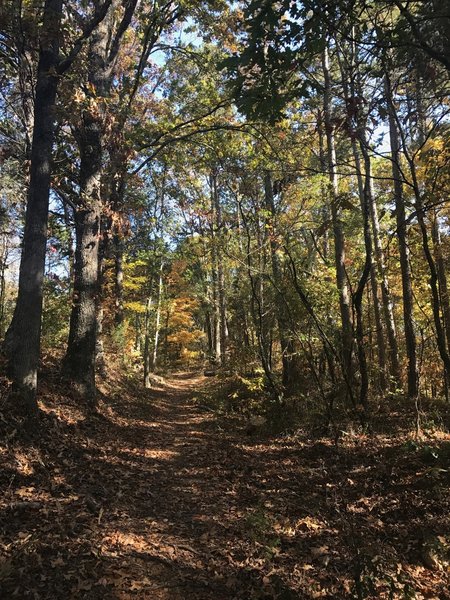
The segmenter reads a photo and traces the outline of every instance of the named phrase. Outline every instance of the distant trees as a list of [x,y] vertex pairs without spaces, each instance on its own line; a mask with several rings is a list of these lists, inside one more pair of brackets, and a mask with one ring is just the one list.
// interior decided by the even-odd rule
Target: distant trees
[[[11,76],[17,115],[10,122],[2,118],[0,134],[31,166],[17,305],[4,342],[15,383],[31,414],[35,412],[49,200],[62,206],[52,216],[66,232],[61,260],[69,265],[72,300],[69,339],[62,367],[71,384],[90,405],[95,405],[95,377],[102,345],[120,344],[129,360],[138,355],[146,387],[158,366],[203,357],[217,368],[261,370],[274,404],[282,410],[287,397],[316,388],[329,417],[337,397],[368,419],[373,396],[404,391],[414,406],[423,393],[448,395],[450,372],[450,307],[445,263],[448,258],[448,71],[446,47],[448,16],[436,2],[309,1],[299,2],[254,0],[242,7],[219,2],[141,5],[132,1],[94,2],[87,13],[76,3],[44,2],[40,28],[30,30],[30,41],[18,36],[19,6],[3,37],[2,95]],[[197,31],[189,44],[188,33],[172,35],[186,23]],[[72,27],[67,26],[72,14],[79,15]]]
[[[331,214],[333,225],[337,280],[341,309],[343,360],[346,371],[350,373],[352,338],[357,342],[361,389],[365,388],[367,379],[364,355],[364,329],[360,305],[362,293],[370,273],[372,260],[376,262],[385,324],[381,324],[379,312],[375,314],[378,331],[385,326],[390,347],[391,373],[395,380],[400,380],[398,350],[383,249],[381,245],[372,167],[376,149],[370,139],[372,126],[368,118],[379,127],[384,120],[390,132],[392,180],[401,268],[405,343],[408,360],[408,395],[413,401],[418,396],[417,354],[414,319],[414,304],[408,242],[408,226],[416,216],[421,233],[424,252],[430,270],[437,345],[447,372],[443,340],[442,316],[438,307],[437,273],[429,247],[425,208],[421,203],[423,193],[414,182],[418,156],[409,147],[415,140],[402,124],[402,103],[410,109],[413,96],[400,97],[397,83],[391,83],[396,71],[396,62],[411,73],[423,71],[423,64],[433,58],[445,65],[442,46],[430,36],[428,42],[423,38],[431,18],[436,19],[438,29],[449,23],[447,17],[432,3],[396,3],[384,6],[369,2],[336,2],[275,3],[253,1],[247,8],[247,46],[240,55],[229,59],[228,64],[235,76],[235,92],[239,104],[247,114],[279,118],[293,98],[309,98],[313,92],[324,97],[323,120],[328,155],[327,168],[332,193]],[[358,172],[365,171],[359,181],[366,253],[366,273],[353,293],[351,306],[348,290],[349,280],[341,218],[342,207],[337,173],[345,160],[345,144],[352,143],[354,164]],[[413,35],[420,50],[408,57],[400,46],[407,30]],[[408,216],[405,203],[406,190],[412,184],[417,212]],[[366,94],[378,79],[385,92],[376,105]],[[376,273],[372,271],[374,305],[378,305]],[[322,53],[323,79],[317,73],[318,53]],[[336,62],[340,65],[342,81],[340,85],[335,76]],[[339,132],[340,149],[336,150],[335,131]],[[382,358],[383,338],[379,338],[379,353]],[[356,323],[352,320],[351,310],[356,312]],[[273,102],[264,96],[273,92]]]

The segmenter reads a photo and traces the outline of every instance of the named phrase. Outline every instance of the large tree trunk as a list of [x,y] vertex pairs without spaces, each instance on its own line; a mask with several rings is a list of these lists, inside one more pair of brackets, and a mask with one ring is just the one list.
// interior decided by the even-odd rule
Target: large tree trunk
[[[99,105],[92,110],[86,110],[82,116],[80,128],[76,133],[80,154],[80,196],[75,214],[76,246],[74,270],[74,289],[68,345],[63,364],[63,370],[70,379],[76,391],[91,405],[95,404],[95,376],[98,298],[99,292],[99,246],[102,205],[101,198],[101,179],[103,164],[103,146],[104,124]],[[98,99],[106,95],[108,85],[106,70],[106,60],[109,31],[109,18],[101,24],[91,42],[88,55],[89,79]]]
[[103,99],[108,96],[113,79],[115,63],[120,46],[120,41],[130,24],[138,0],[127,1],[121,21],[115,21],[117,14],[116,10],[121,4],[119,0],[113,0],[107,16],[97,28],[90,41],[87,60],[88,72],[88,81],[91,91],[91,106],[84,111],[76,136],[80,151],[80,192],[76,220],[76,243],[74,297],[70,323],[69,341],[63,366],[66,373],[72,381],[75,389],[91,404],[95,403],[95,362],[97,326],[96,321],[99,288],[99,245],[100,223],[102,210],[101,187],[103,171],[103,150],[106,125]]
[[91,115],[85,115],[79,142],[81,156],[80,173],[80,191],[82,204],[76,209],[75,216],[76,238],[74,289],[68,345],[63,366],[65,374],[70,378],[76,390],[91,404],[95,403],[95,369],[97,322],[97,304],[99,289],[99,243],[101,214],[100,181],[102,162],[101,126]]
[[56,72],[59,56],[59,42],[62,13],[62,0],[45,0],[36,86],[33,134],[31,156],[30,179],[19,278],[19,292],[13,318],[5,339],[5,350],[7,355],[14,384],[26,409],[31,416],[36,414],[37,371],[39,359],[44,277],[52,154],[55,133],[54,120],[55,116],[54,112],[58,81]]

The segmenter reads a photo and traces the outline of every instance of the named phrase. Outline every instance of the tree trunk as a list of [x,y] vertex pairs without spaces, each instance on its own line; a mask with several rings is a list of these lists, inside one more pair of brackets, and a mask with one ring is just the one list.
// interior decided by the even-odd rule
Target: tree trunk
[[151,387],[150,375],[151,371],[151,349],[150,336],[151,332],[150,323],[150,313],[152,301],[151,297],[149,297],[146,304],[145,321],[145,336],[143,357],[144,371],[144,387],[148,389]]
[[295,380],[293,365],[294,346],[290,334],[289,322],[286,318],[286,308],[284,304],[282,273],[278,255],[278,243],[276,240],[274,228],[275,227],[276,211],[273,192],[273,187],[271,173],[266,171],[264,179],[265,207],[270,215],[270,247],[273,279],[276,296],[276,311],[278,326],[282,360],[282,381],[283,387],[287,392],[291,391]]
[[434,211],[432,218],[432,234],[435,258],[438,277],[440,298],[447,341],[447,348],[450,348],[450,304],[445,259],[442,250],[441,237],[439,227],[438,211]]
[[328,168],[332,201],[331,202],[331,212],[333,227],[335,255],[336,281],[339,297],[342,332],[342,364],[349,382],[352,378],[352,360],[353,328],[351,315],[350,298],[347,282],[347,277],[345,265],[345,241],[343,227],[341,219],[341,210],[339,206],[339,186],[337,170],[334,131],[331,109],[331,79],[329,65],[328,51],[325,47],[322,63],[324,78],[324,95],[323,99],[324,113],[324,120],[327,144]]
[[[351,144],[355,163],[361,211],[363,220],[363,235],[365,250],[365,257],[363,269],[356,290],[353,295],[353,307],[356,314],[356,339],[360,378],[360,388],[359,401],[366,412],[368,408],[369,373],[368,371],[367,356],[365,346],[364,331],[363,308],[362,304],[366,285],[370,277],[375,305],[378,309],[378,294],[376,278],[373,277],[372,242],[370,223],[370,205],[371,181],[370,164],[369,160],[365,160],[365,175],[363,180],[359,150],[357,143],[357,139],[361,125],[359,116],[355,110],[350,111],[351,99],[355,94],[353,89],[354,63],[354,48],[351,48],[350,72],[344,69],[340,55],[339,57],[343,89],[346,102],[349,109],[347,113],[347,123],[351,138]],[[385,349],[381,321],[377,320],[378,357],[381,377],[384,385],[385,382]],[[379,310],[375,309],[375,315],[379,320]],[[351,83],[348,83],[346,79],[350,79]]]
[[37,415],[36,393],[37,389],[37,371],[39,359],[46,246],[50,181],[51,175],[52,151],[55,136],[54,113],[58,81],[56,70],[59,58],[59,42],[63,0],[45,0],[37,75],[35,98],[33,135],[31,153],[30,179],[19,278],[19,291],[13,319],[5,337],[5,348],[14,385],[29,416]]
[[113,213],[112,224],[112,242],[114,265],[114,302],[115,306],[114,321],[116,326],[120,327],[124,320],[123,260],[124,250],[124,234],[122,218],[125,198],[126,184],[126,169],[127,163],[120,146],[110,151],[110,164],[111,194],[110,202]]
[[[242,208],[241,202],[239,208],[246,236],[246,247],[245,251],[246,257],[247,275],[251,290],[250,305],[251,316],[253,320],[261,365],[264,371],[272,396],[277,403],[281,403],[283,395],[273,375],[272,371],[269,348],[268,349],[265,316],[264,311],[263,284],[262,277],[256,278],[253,273],[254,268],[252,261],[252,236],[247,219]],[[259,258],[260,262],[262,249],[261,242],[261,228],[258,227],[257,232],[258,238]],[[261,261],[258,270],[261,273]]]
[[99,244],[102,206],[101,195],[101,180],[103,164],[103,152],[104,120],[101,107],[101,100],[107,93],[109,86],[109,79],[107,71],[107,48],[111,30],[111,16],[101,23],[89,44],[88,59],[88,74],[89,82],[95,92],[93,99],[93,108],[86,109],[82,115],[80,126],[76,133],[76,137],[80,153],[80,172],[79,176],[80,194],[75,214],[76,247],[74,269],[74,288],[68,344],[62,370],[71,381],[75,390],[91,405],[95,405],[95,383],[97,319],[99,288]]
[[446,386],[450,380],[450,356],[447,347],[446,333],[441,318],[441,310],[439,286],[439,270],[434,258],[429,237],[427,224],[425,218],[425,210],[422,198],[422,194],[418,180],[414,161],[410,156],[406,149],[405,139],[402,139],[405,152],[409,165],[412,177],[417,218],[422,238],[422,244],[423,250],[430,272],[431,303],[436,333],[436,339],[439,352],[444,368]]
[[[96,112],[86,111],[82,116],[81,125],[76,135],[80,153],[80,198],[74,215],[75,219],[76,244],[74,270],[74,289],[67,351],[63,363],[63,371],[71,380],[76,391],[91,405],[95,404],[95,368],[97,329],[97,306],[99,290],[99,247],[101,216],[101,182],[103,143],[103,125],[101,116]],[[104,88],[104,71],[101,67],[105,50],[107,26],[103,24],[90,46],[89,54],[90,81],[100,95]]]
[[[372,229],[375,259],[376,267],[380,283],[382,306],[389,348],[389,359],[390,371],[393,387],[398,388],[401,384],[401,375],[398,345],[396,327],[394,317],[389,283],[386,270],[384,251],[381,242],[379,218],[375,195],[373,188],[373,181],[370,176],[370,214]],[[361,148],[367,168],[371,169],[371,162],[367,147],[365,136],[361,141]]]
[[116,22],[116,9],[120,4],[119,0],[113,0],[107,17],[100,23],[90,41],[87,59],[88,79],[90,86],[91,100],[89,108],[84,111],[76,136],[80,152],[80,196],[77,209],[76,224],[76,241],[74,296],[70,323],[69,342],[63,365],[64,370],[72,381],[75,389],[91,404],[95,403],[95,356],[97,327],[96,320],[99,286],[98,274],[100,221],[102,212],[101,183],[103,171],[103,151],[106,126],[104,99],[108,96],[114,75],[114,66],[122,37],[129,27],[137,2],[133,0],[128,2],[121,20]]
[[409,258],[409,250],[408,246],[406,214],[401,171],[400,166],[400,144],[393,102],[392,88],[389,76],[386,71],[384,85],[389,117],[389,129],[392,166],[392,173],[396,211],[396,217],[397,233],[400,257],[400,264],[402,280],[403,304],[403,314],[405,334],[406,350],[408,361],[407,394],[410,400],[417,402],[419,390],[419,386],[417,362],[416,337],[413,319],[413,296]]
[[155,328],[151,361],[151,365],[150,366],[153,373],[155,371],[157,362],[158,354],[159,342],[161,323],[161,311],[163,291],[163,263],[161,262],[159,273],[158,285],[157,298],[156,313],[155,322]]
[[91,404],[95,404],[95,360],[96,352],[98,284],[98,256],[101,210],[100,193],[101,151],[101,139],[98,133],[98,129],[93,122],[92,132],[86,124],[85,134],[90,141],[83,141],[80,145],[81,156],[80,179],[80,186],[82,197],[85,201],[85,206],[78,207],[75,214],[76,239],[74,289],[68,345],[63,364],[64,373],[71,379],[77,392]]
[[5,272],[7,268],[8,252],[8,241],[6,235],[2,236],[1,246],[2,244],[0,263],[0,338],[4,338],[6,323],[5,325],[6,284]]
[[[218,287],[218,279],[216,266],[215,253],[213,248],[213,260],[211,276],[212,294],[212,322],[213,344],[213,361],[219,363],[220,361],[221,352],[220,337],[220,313]],[[213,239],[213,244],[215,243]]]
[[216,277],[216,317],[217,321],[216,334],[216,347],[217,357],[223,367],[226,362],[228,339],[228,331],[226,315],[225,278],[223,264],[223,258],[221,242],[222,216],[217,184],[217,174],[214,170],[211,175],[211,193],[213,220],[212,225],[213,238],[214,270]]
[[[365,168],[365,173],[364,182],[361,170],[361,161],[356,139],[353,135],[352,138],[352,148],[357,172],[358,188],[363,219],[364,236],[366,251],[366,266],[368,255],[370,258],[370,280],[372,292],[374,310],[375,326],[378,353],[379,385],[381,390],[385,390],[387,386],[386,371],[386,352],[378,291],[378,284],[376,274],[376,267],[373,261],[372,250],[373,245],[372,240],[372,232],[370,226],[370,220],[371,206],[373,202],[373,190],[370,158],[367,152],[363,152]],[[360,348],[358,352],[360,357],[360,364],[362,360],[367,370],[365,357],[361,356],[364,352],[364,348]],[[358,337],[360,345],[364,342],[361,335]],[[363,326],[361,322],[360,327],[360,334],[362,334]],[[361,374],[362,382],[363,383],[364,378]],[[361,390],[365,387],[362,385]]]
[[[418,178],[414,157],[410,154],[404,132],[393,104],[391,104],[391,111],[396,120],[404,151],[411,173],[417,218],[422,238],[422,247],[430,272],[431,303],[436,333],[436,339],[439,352],[444,368],[444,377],[446,391],[450,380],[450,356],[448,351],[445,325],[445,317],[443,312],[441,317],[441,302],[440,283],[441,279],[439,263],[435,259],[435,254],[431,246],[426,217],[426,210],[424,206],[422,190]],[[423,144],[425,140],[425,117],[421,97],[421,85],[418,79],[415,91],[415,95],[419,133],[418,138],[419,144]],[[434,233],[439,235],[439,228]],[[443,273],[445,279],[445,267]],[[432,235],[433,237],[433,224],[432,225]]]
[[114,318],[116,326],[121,326],[124,320],[124,311],[123,288],[123,244],[120,232],[116,232],[113,237],[114,267],[114,280],[115,302],[115,316]]
[[[367,159],[365,162],[365,174],[364,187],[362,191],[361,204],[363,219],[363,233],[365,248],[365,261],[363,270],[353,299],[357,319],[356,333],[360,374],[360,403],[367,412],[368,406],[368,392],[369,382],[367,362],[364,339],[364,333],[362,309],[362,302],[364,290],[372,270],[372,241],[370,223],[370,208],[371,180],[370,163]],[[374,301],[377,294],[377,285],[374,288]],[[385,360],[379,365],[384,368]],[[384,343],[382,347],[384,352]]]

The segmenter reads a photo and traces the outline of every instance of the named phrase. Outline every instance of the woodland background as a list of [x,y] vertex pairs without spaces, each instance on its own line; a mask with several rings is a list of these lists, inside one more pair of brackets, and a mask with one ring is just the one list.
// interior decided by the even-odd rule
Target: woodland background
[[[101,447],[104,433],[98,420],[116,386],[131,403],[142,394],[152,406],[171,371],[205,372],[194,388],[174,387],[176,402],[186,393],[198,410],[225,420],[232,435],[283,436],[301,430],[308,440],[326,439],[325,447],[348,447],[349,456],[357,443],[372,449],[405,444],[386,461],[404,459],[426,488],[416,505],[428,504],[430,521],[418,537],[416,559],[437,577],[434,589],[445,590],[449,552],[443,492],[448,482],[450,365],[449,228],[449,135],[450,5],[448,1],[355,0],[253,1],[13,0],[0,5],[0,330],[3,341],[2,422],[7,459],[42,442],[60,448],[61,423],[92,422]],[[379,571],[361,560],[349,588],[358,597],[449,597],[411,595],[400,576],[371,588],[364,577],[377,581]],[[256,545],[266,545],[270,519],[256,512]],[[274,587],[267,597],[281,597],[286,589],[309,593],[292,583]],[[327,597],[345,597],[345,587]]]

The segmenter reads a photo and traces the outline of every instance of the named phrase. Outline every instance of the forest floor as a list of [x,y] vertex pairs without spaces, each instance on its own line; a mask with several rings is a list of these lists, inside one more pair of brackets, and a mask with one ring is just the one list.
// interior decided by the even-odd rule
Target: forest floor
[[197,373],[177,373],[145,391],[132,382],[111,381],[100,401],[98,413],[90,418],[68,396],[51,370],[42,377],[42,432],[28,440],[19,435],[5,412],[0,418],[1,448],[0,488],[0,595],[1,599],[184,600],[343,598],[410,598],[449,599],[449,479],[450,435],[436,431],[426,443],[415,443],[407,432],[366,435],[348,432],[338,444],[325,437],[312,438],[305,432],[274,436],[247,430],[244,422],[214,413],[194,401],[199,391],[212,383]]

